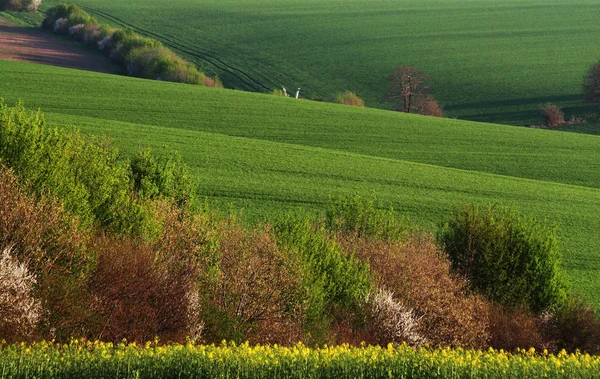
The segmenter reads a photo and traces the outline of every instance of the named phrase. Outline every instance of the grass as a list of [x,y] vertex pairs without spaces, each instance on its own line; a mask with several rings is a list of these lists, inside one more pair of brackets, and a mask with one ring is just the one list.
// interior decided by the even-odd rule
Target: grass
[[2,61],[0,65],[0,94],[10,103],[22,97],[30,108],[43,108],[50,125],[78,125],[85,133],[106,134],[129,155],[140,146],[179,151],[200,181],[199,195],[218,201],[224,208],[229,204],[249,222],[271,218],[289,211],[314,213],[322,209],[332,196],[376,193],[381,201],[408,215],[421,227],[432,230],[464,201],[482,204],[499,203],[513,205],[523,212],[560,225],[559,239],[565,256],[564,265],[575,291],[600,308],[598,273],[600,269],[600,221],[597,217],[600,207],[599,137],[570,133],[430,118],[264,95],[136,79],[37,65]]
[[[155,37],[196,64],[209,75],[218,74],[228,87],[269,92],[284,85],[291,91],[300,86],[305,97],[320,96],[327,99],[338,91],[351,90],[365,100],[366,106],[391,108],[384,98],[388,85],[386,78],[395,66],[413,65],[435,79],[435,95],[450,116],[481,121],[526,125],[538,122],[539,106],[549,101],[565,109],[567,117],[582,110],[582,77],[587,68],[600,57],[599,9],[595,0],[503,0],[495,1],[449,0],[406,0],[367,2],[360,0],[240,0],[212,1],[174,0],[167,3],[161,0],[127,1],[107,0],[75,0],[74,2],[103,21],[122,26],[129,26],[141,33]],[[45,0],[42,9],[55,5],[61,0]]]
[[158,346],[152,342],[142,346],[123,343],[116,345],[98,342],[74,342],[64,345],[43,342],[30,345],[0,346],[0,378],[19,377],[53,378],[84,377],[162,378],[166,377],[247,378],[377,378],[403,377],[418,378],[570,378],[595,378],[600,367],[600,358],[579,353],[575,354],[537,355],[531,350],[510,354],[493,350],[483,351],[456,349],[413,349],[405,345],[381,347],[350,347],[346,345],[311,349],[299,344],[291,347],[224,344],[220,346],[184,345]]

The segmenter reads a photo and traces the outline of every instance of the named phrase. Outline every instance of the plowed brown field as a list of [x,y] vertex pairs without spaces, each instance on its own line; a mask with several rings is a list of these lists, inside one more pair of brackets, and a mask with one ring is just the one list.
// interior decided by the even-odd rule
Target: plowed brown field
[[8,60],[30,62],[86,70],[110,73],[115,71],[114,67],[110,64],[106,58],[87,49],[67,39],[63,39],[36,29],[19,27],[13,24],[8,20],[0,18],[0,60]]

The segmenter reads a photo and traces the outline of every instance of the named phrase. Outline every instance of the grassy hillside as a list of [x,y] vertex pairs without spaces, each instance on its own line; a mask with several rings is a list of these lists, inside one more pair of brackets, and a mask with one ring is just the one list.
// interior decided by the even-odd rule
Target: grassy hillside
[[[581,112],[581,78],[586,69],[600,57],[599,9],[595,0],[511,0],[489,1],[457,0],[386,0],[382,1],[340,0],[243,0],[211,1],[175,0],[167,2],[156,0],[109,1],[103,0],[73,0],[101,20],[117,25],[132,27],[141,33],[155,37],[196,63],[209,74],[219,74],[227,87],[264,91],[284,85],[291,90],[301,86],[303,95],[329,97],[337,91],[352,90],[365,99],[368,106],[389,107],[384,98],[388,84],[385,78],[395,66],[411,64],[435,78],[436,95],[451,116],[483,121],[520,124],[536,123],[539,106],[548,101],[559,104],[571,112]],[[46,9],[60,0],[44,0]]]
[[46,112],[92,117],[100,119],[129,122],[194,131],[200,131],[337,150],[392,159],[398,159],[504,175],[600,188],[600,171],[597,166],[600,153],[600,137],[594,136],[567,134],[544,130],[473,123],[455,120],[431,118],[370,109],[364,109],[234,91],[219,91],[191,86],[136,79],[4,61],[0,66],[1,89],[0,95],[10,102],[25,98],[29,107],[41,107]]
[[513,204],[523,212],[560,224],[560,239],[565,255],[565,266],[576,290],[599,307],[598,274],[600,267],[599,247],[600,175],[598,171],[600,137],[549,131],[426,118],[370,109],[363,109],[260,95],[120,77],[51,67],[0,61],[1,95],[10,103],[23,98],[29,107],[42,107],[50,124],[80,126],[84,132],[110,135],[126,152],[134,152],[140,145],[179,150],[196,175],[201,179],[200,194],[230,204],[248,220],[268,218],[289,210],[315,212],[332,196],[357,193],[373,193],[430,231],[462,202]]

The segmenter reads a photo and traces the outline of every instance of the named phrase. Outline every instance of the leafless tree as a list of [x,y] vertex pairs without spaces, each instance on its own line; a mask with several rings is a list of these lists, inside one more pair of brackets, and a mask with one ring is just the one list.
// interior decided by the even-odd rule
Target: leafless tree
[[388,90],[388,97],[393,100],[398,101],[398,110],[407,113],[416,113],[416,105],[420,103],[423,99],[427,97],[427,92],[430,88],[431,78],[422,72],[410,66],[399,66],[393,70],[389,77],[390,82],[390,86]]

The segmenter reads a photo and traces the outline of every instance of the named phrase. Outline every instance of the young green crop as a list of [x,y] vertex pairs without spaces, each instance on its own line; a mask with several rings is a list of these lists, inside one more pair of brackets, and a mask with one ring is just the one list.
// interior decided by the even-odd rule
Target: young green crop
[[43,342],[27,345],[0,345],[0,378],[24,377],[53,378],[85,377],[162,378],[168,377],[189,378],[354,378],[362,377],[375,378],[405,377],[418,378],[595,378],[600,368],[600,357],[583,354],[567,354],[563,351],[557,355],[549,355],[545,352],[537,353],[532,349],[511,354],[491,349],[484,351],[456,349],[413,349],[405,345],[381,347],[352,347],[345,345],[312,349],[300,344],[289,347],[239,345],[223,343],[219,346],[191,345],[174,345],[160,346],[155,343],[148,343],[144,346],[122,343],[115,345],[109,343],[76,341],[65,345]]
[[[597,61],[599,38],[597,24],[600,14],[596,0],[564,0],[559,2],[547,0],[506,0],[478,2],[463,0],[406,0],[367,2],[360,0],[239,0],[200,2],[185,0],[161,1],[76,0],[75,2],[100,20],[121,27],[132,27],[138,32],[155,38],[193,62],[210,75],[218,74],[227,87],[268,92],[283,85],[290,88],[302,87],[301,96],[329,98],[339,91],[350,90],[365,100],[367,106],[392,108],[384,97],[389,84],[386,78],[395,66],[412,65],[436,80],[434,88],[436,97],[451,117],[525,125],[538,122],[539,106],[550,101],[571,112],[581,112],[583,101],[581,86],[582,76],[591,64]],[[55,5],[62,0],[43,0],[46,7]]]

